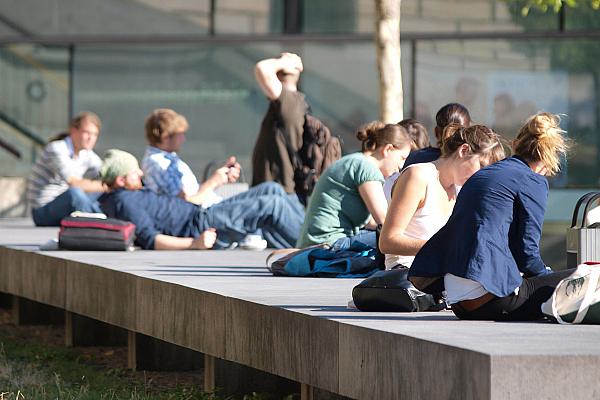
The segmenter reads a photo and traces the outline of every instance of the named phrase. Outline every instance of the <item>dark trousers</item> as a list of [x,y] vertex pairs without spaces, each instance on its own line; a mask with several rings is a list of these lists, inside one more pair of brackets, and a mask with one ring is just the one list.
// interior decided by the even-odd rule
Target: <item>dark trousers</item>
[[537,320],[544,317],[541,311],[541,305],[550,298],[559,282],[573,273],[576,269],[570,269],[534,277],[524,278],[517,294],[512,294],[508,296],[500,298],[495,298],[482,306],[472,311],[467,311],[458,304],[452,304],[452,310],[459,319],[471,320],[519,321]]

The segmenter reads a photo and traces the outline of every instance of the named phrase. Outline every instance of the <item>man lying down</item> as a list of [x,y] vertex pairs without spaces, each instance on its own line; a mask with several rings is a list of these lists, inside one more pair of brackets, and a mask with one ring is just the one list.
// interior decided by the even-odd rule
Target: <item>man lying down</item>
[[272,182],[267,182],[213,206],[204,209],[179,197],[159,194],[143,188],[142,179],[143,174],[135,157],[129,153],[112,148],[105,153],[100,174],[102,181],[110,188],[99,200],[102,211],[110,217],[133,222],[136,226],[136,244],[144,249],[167,250],[200,249],[220,249],[227,248],[234,242],[238,242],[248,235],[260,232],[271,248],[285,248],[292,247],[297,239],[304,219],[304,211],[297,199],[287,194],[279,184]]

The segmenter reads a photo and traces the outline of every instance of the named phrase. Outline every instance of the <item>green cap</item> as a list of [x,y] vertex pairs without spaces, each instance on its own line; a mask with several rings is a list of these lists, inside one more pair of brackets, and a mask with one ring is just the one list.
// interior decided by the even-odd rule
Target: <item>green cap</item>
[[103,160],[103,164],[100,173],[102,181],[107,184],[113,184],[117,177],[126,175],[131,172],[139,169],[139,165],[137,159],[130,153],[117,149],[109,149],[104,153]]

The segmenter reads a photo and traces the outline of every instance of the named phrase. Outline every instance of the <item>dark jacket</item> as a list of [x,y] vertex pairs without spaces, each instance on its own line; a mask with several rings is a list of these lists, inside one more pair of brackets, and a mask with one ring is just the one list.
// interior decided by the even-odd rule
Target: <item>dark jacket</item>
[[[521,272],[527,277],[549,273],[540,256],[539,246],[548,192],[548,182],[544,177],[532,171],[526,163],[517,157],[511,157],[487,167],[474,174],[461,189],[452,214],[447,224],[426,243],[416,256],[410,270],[409,277],[442,278],[447,273],[479,282],[489,292],[499,297],[509,296],[522,282]],[[419,279],[410,279],[415,283]]]
[[177,197],[159,194],[146,189],[132,191],[122,189],[102,195],[99,199],[100,205],[103,212],[111,217],[129,221],[136,225],[136,244],[145,249],[153,249],[156,235],[161,234],[180,237],[197,237],[202,233],[201,224],[203,212],[202,208]]
[[280,183],[287,193],[294,193],[295,189],[294,174],[294,166],[290,156],[290,152],[297,153],[302,146],[305,117],[308,109],[304,94],[300,92],[293,92],[283,88],[280,97],[276,100],[270,102],[268,110],[261,124],[261,129],[254,148],[252,158],[252,168],[253,172],[252,187],[267,181],[274,181]]
[[402,169],[406,168],[410,165],[420,163],[425,163],[434,161],[441,157],[441,149],[433,147],[428,147],[413,151],[411,151],[404,164]]

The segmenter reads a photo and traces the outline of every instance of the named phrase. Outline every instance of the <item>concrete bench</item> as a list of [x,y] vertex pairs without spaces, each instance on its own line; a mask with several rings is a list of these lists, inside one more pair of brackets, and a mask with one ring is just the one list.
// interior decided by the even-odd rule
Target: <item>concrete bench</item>
[[192,251],[80,252],[60,251],[38,252],[37,246],[56,235],[57,229],[31,227],[21,220],[0,220],[0,292],[67,310],[67,328],[71,329],[71,338],[82,336],[72,318],[84,327],[86,317],[127,331],[132,367],[136,367],[136,343],[143,338],[152,338],[204,354],[205,388],[213,387],[220,368],[249,367],[299,383],[303,399],[317,398],[319,390],[356,399],[560,399],[565,398],[600,399],[600,326],[564,326],[548,323],[500,323],[457,320],[451,312],[429,313],[364,313],[346,309],[352,287],[360,280],[272,277],[263,265],[267,252],[235,251]]

